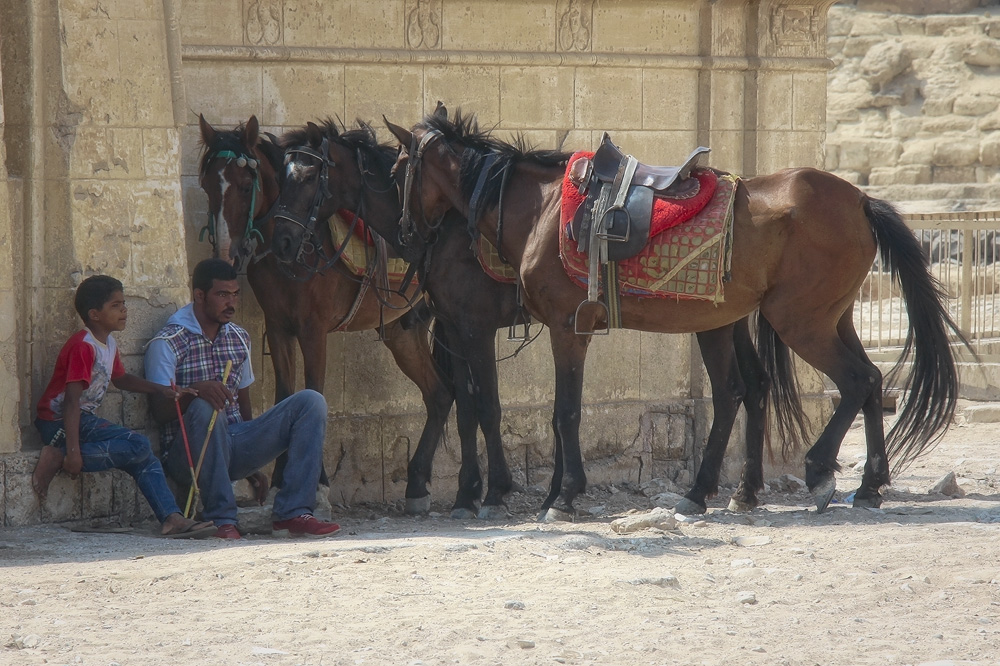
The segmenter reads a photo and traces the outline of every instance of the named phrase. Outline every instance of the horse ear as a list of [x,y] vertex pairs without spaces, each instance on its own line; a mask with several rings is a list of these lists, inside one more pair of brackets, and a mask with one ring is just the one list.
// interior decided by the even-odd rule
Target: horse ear
[[257,144],[259,137],[259,124],[255,115],[251,115],[244,129],[243,140],[245,147],[252,148]]
[[436,116],[446,120],[448,116],[448,112],[446,107],[443,102],[439,100],[435,109],[434,114]]
[[384,115],[383,120],[390,131],[401,144],[406,148],[410,148],[412,135],[409,131],[388,121]]
[[206,120],[203,114],[199,114],[199,123],[203,145],[208,146],[212,144],[216,136],[216,131]]
[[306,134],[311,146],[315,147],[319,147],[322,142],[323,134],[319,126],[310,121],[306,126]]

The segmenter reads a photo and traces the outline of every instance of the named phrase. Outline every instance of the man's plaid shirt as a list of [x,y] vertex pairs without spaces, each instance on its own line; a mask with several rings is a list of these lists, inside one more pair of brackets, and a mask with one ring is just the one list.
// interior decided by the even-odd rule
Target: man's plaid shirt
[[[181,324],[169,323],[156,334],[151,342],[159,340],[166,344],[176,360],[175,381],[180,388],[202,381],[222,381],[227,360],[233,362],[226,386],[235,396],[243,376],[244,364],[250,365],[249,335],[244,329],[230,322],[222,326],[215,340],[211,341],[200,333],[193,332]],[[179,431],[179,422],[175,420],[161,428],[161,448],[165,449]],[[234,400],[226,408],[227,423],[231,424],[243,421],[238,402]]]

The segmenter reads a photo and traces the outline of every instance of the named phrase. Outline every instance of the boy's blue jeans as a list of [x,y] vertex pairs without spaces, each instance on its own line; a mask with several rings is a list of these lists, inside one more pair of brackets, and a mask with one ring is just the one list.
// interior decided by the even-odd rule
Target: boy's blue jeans
[[[158,521],[163,522],[167,516],[180,510],[166,482],[165,474],[160,462],[152,452],[149,440],[140,434],[87,412],[82,412],[80,419],[80,446],[84,472],[96,472],[114,468],[123,470],[134,478],[138,487],[150,505]],[[36,419],[35,424],[45,443],[66,451],[65,433],[62,420],[54,421]]]
[[[227,424],[224,413],[219,415],[209,439],[203,464],[198,480],[203,506],[203,520],[212,520],[216,525],[237,524],[237,505],[231,482],[246,477],[269,463],[284,451],[288,451],[288,461],[284,471],[284,484],[274,499],[272,510],[274,521],[285,520],[314,511],[317,485],[320,476],[327,418],[327,405],[322,394],[308,389],[293,394],[251,421]],[[192,458],[196,466],[214,410],[206,401],[196,397],[188,406],[184,418]],[[171,442],[165,464],[170,474],[176,481],[190,483],[191,475],[181,433]]]

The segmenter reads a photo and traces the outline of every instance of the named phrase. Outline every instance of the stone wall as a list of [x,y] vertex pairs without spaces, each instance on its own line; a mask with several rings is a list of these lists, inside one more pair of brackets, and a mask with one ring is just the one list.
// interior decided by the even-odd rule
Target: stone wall
[[[129,370],[140,370],[142,343],[187,298],[187,269],[211,250],[197,239],[205,220],[205,197],[197,186],[197,113],[223,128],[257,117],[274,134],[326,116],[412,123],[439,100],[477,113],[482,125],[524,134],[539,146],[592,149],[605,129],[626,149],[648,162],[675,163],[699,143],[713,146],[712,165],[745,175],[822,162],[826,76],[826,12],[833,0],[702,1],[486,0],[344,0],[136,0],[90,3],[73,0],[11,0],[0,5],[0,68],[5,112],[6,190],[0,189],[0,218],[16,239],[10,279],[0,270],[0,289],[13,292],[15,330],[0,327],[0,359],[15,358],[17,402],[0,417],[15,410],[18,433],[0,433],[6,488],[5,524],[118,514],[128,517],[144,510],[128,480],[109,474],[74,482],[60,477],[46,507],[34,505],[25,481],[39,443],[30,426],[33,407],[61,343],[78,325],[69,302],[75,285],[88,274],[107,271],[125,281],[132,315],[121,344]],[[710,402],[699,355],[689,336],[661,336],[622,331],[594,341],[588,365],[582,434],[591,482],[643,481],[653,475],[686,479],[707,432]],[[407,458],[423,423],[422,404],[371,333],[330,335],[326,393],[330,408],[327,468],[336,471],[333,500],[348,503],[401,498]],[[505,444],[519,483],[547,483],[551,462],[552,363],[544,335],[515,359],[500,364]],[[255,409],[270,405],[273,384],[260,313],[249,289],[239,319],[254,335]],[[101,412],[134,428],[149,430],[144,398],[113,392]],[[436,459],[434,497],[446,502],[454,488],[459,445],[451,431]],[[498,335],[500,356],[515,349]],[[818,397],[811,409],[823,411],[829,402]]]
[[[828,51],[836,66],[830,73],[827,124],[826,168],[864,187],[872,195],[897,201],[916,211],[1000,208],[1000,18],[976,3],[914,3],[907,14],[883,6],[894,3],[863,2],[835,6],[830,13]],[[932,13],[952,10],[964,13]]]

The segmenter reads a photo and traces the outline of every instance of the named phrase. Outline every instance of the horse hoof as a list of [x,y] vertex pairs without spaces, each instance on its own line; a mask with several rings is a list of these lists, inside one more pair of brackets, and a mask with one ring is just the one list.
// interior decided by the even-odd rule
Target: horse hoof
[[550,523],[557,522],[574,522],[574,516],[572,513],[553,508],[551,508],[543,512],[538,516],[538,521]]
[[700,505],[686,497],[679,501],[674,508],[674,512],[684,515],[701,515],[706,513],[707,507]]
[[476,518],[476,513],[472,510],[462,507],[452,509],[450,516],[451,518],[457,520],[470,520]]
[[870,497],[862,497],[855,495],[853,506],[855,508],[871,508],[876,509],[881,507],[883,500],[882,496],[877,493]]
[[811,489],[812,494],[817,508],[817,512],[821,513],[825,511],[833,497],[836,487],[836,480],[832,475],[819,483],[815,488]]
[[735,497],[731,497],[728,507],[728,510],[736,513],[748,513],[754,510],[757,506],[757,502],[750,502],[739,500]]
[[505,507],[498,505],[483,505],[478,512],[477,518],[481,520],[500,520],[508,518],[509,514]]
[[405,498],[404,513],[407,515],[423,515],[430,512],[431,504],[430,495],[420,498]]

